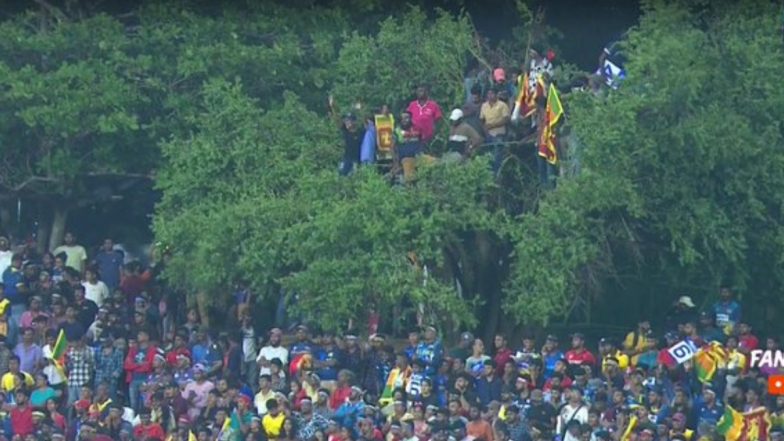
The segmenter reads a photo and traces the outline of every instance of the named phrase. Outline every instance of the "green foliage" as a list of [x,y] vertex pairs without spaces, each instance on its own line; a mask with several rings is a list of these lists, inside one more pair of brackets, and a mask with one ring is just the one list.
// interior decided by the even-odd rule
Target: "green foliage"
[[[314,322],[336,330],[350,319],[360,319],[370,306],[391,311],[395,306],[424,304],[429,313],[457,323],[473,321],[468,302],[461,301],[450,282],[424,276],[407,261],[407,253],[414,251],[421,261],[439,264],[445,244],[459,240],[460,231],[495,228],[504,216],[489,209],[484,202],[494,183],[485,161],[478,161],[467,167],[437,166],[423,169],[417,186],[409,189],[394,187],[370,168],[349,179],[339,178],[333,167],[341,150],[326,119],[306,110],[294,96],[287,96],[284,106],[263,113],[238,85],[219,82],[205,86],[202,106],[194,125],[200,128],[190,138],[173,140],[163,146],[168,165],[158,180],[164,195],[154,224],[159,238],[178,247],[167,272],[174,282],[192,288],[219,292],[235,280],[245,280],[262,293],[272,281],[299,293],[297,308]],[[208,262],[229,262],[233,265],[212,265]]]
[[381,23],[376,35],[361,35],[357,32],[352,33],[344,43],[335,66],[336,73],[334,91],[338,103],[349,104],[358,100],[374,108],[387,104],[396,108],[403,107],[414,95],[415,88],[422,82],[431,85],[431,97],[445,106],[462,103],[464,94],[463,87],[463,71],[474,47],[473,29],[467,17],[454,17],[443,11],[438,11],[437,18],[430,20],[421,9],[413,7],[401,15],[388,18]]
[[0,149],[8,165],[3,171],[5,186],[14,188],[32,176],[42,176],[60,184],[47,190],[64,195],[74,190],[71,186],[79,182],[76,178],[88,172],[133,171],[145,170],[155,158],[146,147],[153,142],[139,130],[147,103],[133,79],[132,59],[124,52],[129,43],[122,27],[113,19],[101,15],[79,22],[65,24],[49,30],[39,30],[35,16],[26,15],[0,24],[0,51],[0,105],[4,109],[0,114]]
[[[570,99],[570,122],[583,145],[582,174],[572,182],[565,183],[532,214],[524,217],[509,289],[508,305],[528,317],[546,318],[550,311],[563,312],[591,281],[604,293],[626,291],[639,305],[659,303],[700,286],[701,294],[713,294],[721,283],[729,283],[762,299],[780,298],[781,290],[782,229],[781,206],[784,178],[781,123],[784,110],[784,93],[774,78],[784,67],[784,57],[773,4],[752,1],[741,5],[717,4],[697,15],[677,3],[651,2],[638,28],[632,31],[626,43],[629,56],[628,79],[622,88],[605,99],[583,96]],[[616,278],[628,276],[623,272],[632,271],[633,286],[642,292],[630,293]],[[660,279],[668,281],[662,293]]]

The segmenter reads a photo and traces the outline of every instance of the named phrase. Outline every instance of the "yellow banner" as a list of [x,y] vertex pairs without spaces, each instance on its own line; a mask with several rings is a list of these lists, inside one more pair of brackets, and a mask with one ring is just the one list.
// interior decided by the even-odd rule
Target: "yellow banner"
[[380,159],[392,159],[392,150],[394,142],[394,117],[391,115],[375,115],[375,122],[377,145],[378,150],[376,155]]

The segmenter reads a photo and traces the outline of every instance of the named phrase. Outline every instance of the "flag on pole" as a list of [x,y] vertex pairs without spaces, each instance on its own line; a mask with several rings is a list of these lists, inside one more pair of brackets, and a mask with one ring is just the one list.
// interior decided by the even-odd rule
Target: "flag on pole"
[[554,165],[558,163],[558,157],[557,153],[555,127],[563,115],[563,109],[556,87],[551,83],[549,88],[545,113],[545,118],[544,127],[541,128],[541,138],[539,141],[539,156],[545,158],[549,163]]
[[67,347],[68,343],[63,328],[59,332],[58,336],[54,345],[52,348],[52,359],[57,360],[62,359],[65,354]]
[[68,377],[65,371],[65,356],[68,345],[67,339],[63,329],[61,329],[56,340],[54,345],[51,350],[51,358],[55,368],[60,376],[67,382]]

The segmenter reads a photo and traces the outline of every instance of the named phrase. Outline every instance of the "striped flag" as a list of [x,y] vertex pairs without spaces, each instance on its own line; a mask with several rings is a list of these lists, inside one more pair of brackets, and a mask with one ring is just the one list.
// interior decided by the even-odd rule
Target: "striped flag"
[[713,341],[711,343],[699,349],[693,359],[696,375],[700,382],[705,383],[709,382],[713,379],[718,369],[725,366],[727,357],[727,351],[719,342]]
[[65,354],[67,347],[68,343],[63,328],[59,332],[58,336],[54,345],[52,348],[52,359],[57,360],[62,359]]
[[67,382],[68,377],[65,371],[65,356],[68,346],[68,342],[63,329],[61,329],[56,340],[52,350],[51,358],[55,368],[60,376]]
[[720,419],[716,427],[717,432],[723,436],[724,436],[726,441],[737,441],[740,437],[743,431],[744,421],[743,415],[735,410],[730,406],[726,406],[725,409],[724,414]]
[[557,164],[558,160],[556,145],[556,141],[555,126],[560,120],[564,113],[563,109],[556,87],[551,83],[549,88],[545,112],[545,124],[541,132],[541,138],[539,141],[539,156],[543,157],[551,164]]

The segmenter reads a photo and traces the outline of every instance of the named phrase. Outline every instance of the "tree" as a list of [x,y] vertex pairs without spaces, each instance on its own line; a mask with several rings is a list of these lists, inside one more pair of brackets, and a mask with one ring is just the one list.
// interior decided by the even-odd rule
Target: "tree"
[[525,318],[543,321],[555,314],[567,313],[579,293],[588,297],[606,314],[632,310],[649,317],[652,311],[663,312],[673,297],[686,293],[709,299],[723,283],[733,285],[757,301],[780,303],[781,293],[782,219],[779,211],[784,179],[781,126],[784,93],[777,85],[775,73],[784,67],[784,54],[777,30],[775,7],[765,2],[723,3],[689,6],[676,2],[647,2],[642,21],[626,40],[628,82],[608,97],[576,96],[569,100],[569,121],[581,142],[581,176],[564,183],[540,205],[538,211],[524,216],[516,243],[516,256],[506,304]]
[[28,12],[0,25],[2,55],[0,59],[0,107],[0,147],[3,158],[1,175],[4,200],[24,198],[38,205],[52,223],[50,247],[57,245],[62,237],[69,210],[91,196],[88,187],[91,177],[144,175],[155,161],[156,155],[147,147],[155,143],[141,127],[145,124],[144,111],[147,104],[134,78],[138,71],[135,58],[125,52],[129,43],[122,24],[102,14],[86,20],[60,23]]

